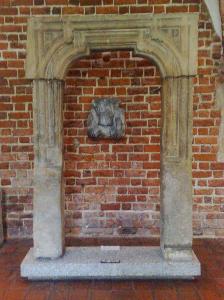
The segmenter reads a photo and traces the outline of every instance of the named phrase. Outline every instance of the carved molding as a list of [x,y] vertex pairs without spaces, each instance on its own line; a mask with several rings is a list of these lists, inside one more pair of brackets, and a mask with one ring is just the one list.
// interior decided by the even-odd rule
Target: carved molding
[[58,80],[35,80],[33,84],[34,98],[33,104],[34,116],[34,136],[35,158],[36,165],[41,164],[45,164],[49,167],[54,166],[62,166],[62,137],[63,139],[62,130],[63,127],[62,122],[62,101],[63,82]]
[[163,80],[163,111],[164,113],[163,118],[162,139],[161,141],[163,149],[163,156],[166,161],[176,162],[186,160],[191,156],[191,147],[192,123],[192,117],[191,113],[192,107],[192,78],[169,78]]
[[138,54],[151,57],[157,63],[160,68],[163,77],[172,76],[184,76],[195,75],[197,71],[197,30],[198,14],[174,14],[156,15],[146,14],[142,15],[114,16],[75,16],[71,17],[65,16],[61,18],[57,17],[31,17],[28,23],[28,39],[27,48],[26,77],[33,79],[63,79],[65,75],[68,65],[75,59],[88,54],[93,49],[107,49],[132,48]]

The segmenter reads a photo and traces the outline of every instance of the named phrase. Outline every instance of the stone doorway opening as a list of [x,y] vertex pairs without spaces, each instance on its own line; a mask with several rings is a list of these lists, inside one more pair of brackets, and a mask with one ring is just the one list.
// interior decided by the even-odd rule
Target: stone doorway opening
[[[192,250],[192,177],[191,154],[192,128],[192,79],[197,73],[197,14],[170,14],[154,16],[144,14],[144,17],[140,15],[124,16],[112,16],[107,20],[102,16],[64,17],[64,19],[53,17],[30,18],[28,29],[28,51],[26,76],[33,79],[33,88],[35,165],[34,170],[34,246],[28,253],[21,266],[21,275],[30,279],[93,278],[189,278],[200,275],[200,265]],[[89,55],[91,50],[107,50],[109,49],[133,49],[135,54],[153,59],[160,70],[162,80],[163,96],[161,147],[161,240],[160,247],[125,247],[118,251],[114,251],[110,253],[118,263],[102,263],[101,253],[98,248],[86,247],[64,248],[64,206],[62,194],[63,150],[63,116],[62,104],[64,81],[68,66],[76,59]]]
[[[64,124],[64,171],[65,219],[65,236],[70,237],[80,236],[85,237],[135,237],[146,237],[159,236],[160,230],[160,140],[161,118],[161,83],[159,70],[153,62],[148,59],[134,55],[133,51],[127,50],[99,51],[93,52],[88,56],[73,62],[68,71],[65,82],[63,112]],[[121,140],[109,139],[101,139],[95,140],[87,136],[87,120],[93,100],[100,98],[116,98],[120,101],[120,105],[125,112],[126,128],[125,136]]]

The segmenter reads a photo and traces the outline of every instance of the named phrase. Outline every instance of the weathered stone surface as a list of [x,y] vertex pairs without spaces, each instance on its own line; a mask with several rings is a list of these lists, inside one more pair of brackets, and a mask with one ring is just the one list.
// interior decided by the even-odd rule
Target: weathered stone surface
[[34,253],[35,257],[55,258],[61,256],[64,250],[64,210],[63,201],[61,193],[63,157],[62,152],[62,104],[61,100],[62,94],[62,82],[57,80],[48,81],[40,80],[34,80],[34,130],[35,152],[34,184],[33,225]]
[[124,136],[125,132],[125,123],[124,112],[119,106],[119,100],[111,98],[112,99],[98,99],[93,101],[91,110],[87,120],[87,132],[89,137],[94,138],[104,138],[119,139]]
[[2,213],[2,193],[0,189],[0,246],[1,246],[4,240],[3,232],[3,228]]
[[[164,121],[166,124],[162,129],[162,137],[161,141],[163,150],[162,152],[161,171],[161,189],[162,193],[161,202],[161,245],[165,259],[191,259],[192,253],[192,164],[191,160],[192,120],[192,84],[190,78],[170,78],[164,80],[163,86],[164,90]],[[166,111],[170,111],[170,114],[166,114]]]
[[143,54],[153,59],[159,66],[163,77],[170,76],[188,76],[197,74],[197,67],[198,13],[185,14],[181,13],[179,14],[136,14],[121,16],[90,16],[34,17],[29,19],[28,28],[28,35],[26,69],[26,77],[32,79],[59,79],[63,80],[67,70],[68,65],[75,59],[89,54],[92,49],[118,49],[125,48],[134,49],[137,54]]
[[[115,251],[111,250],[107,251],[103,251],[98,247],[75,247],[73,248],[67,248],[64,256],[56,260],[36,260],[33,254],[33,249],[30,250],[23,262],[21,266],[21,273],[22,277],[27,277],[32,280],[45,279],[67,279],[71,278],[78,279],[101,279],[99,278],[108,279],[151,278],[192,278],[200,275],[200,264],[195,255],[193,255],[191,261],[179,261],[167,262],[163,257],[159,247],[121,247],[119,251]],[[107,261],[112,261],[112,263],[104,263]]]

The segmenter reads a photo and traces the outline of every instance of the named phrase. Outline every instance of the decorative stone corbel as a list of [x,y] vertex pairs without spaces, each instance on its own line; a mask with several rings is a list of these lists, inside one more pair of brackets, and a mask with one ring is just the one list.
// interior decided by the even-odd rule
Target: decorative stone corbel
[[219,84],[216,90],[216,107],[221,110],[221,121],[219,130],[218,145],[217,161],[220,162],[224,162],[224,84]]

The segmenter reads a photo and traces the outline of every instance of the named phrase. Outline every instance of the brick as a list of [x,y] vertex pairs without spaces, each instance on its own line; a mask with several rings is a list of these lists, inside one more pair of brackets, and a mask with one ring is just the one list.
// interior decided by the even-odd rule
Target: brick
[[115,93],[115,89],[113,88],[96,88],[94,94],[98,96],[110,95],[114,95]]
[[98,177],[112,177],[114,172],[112,171],[114,170],[96,170],[98,171],[93,171],[93,176]]
[[120,5],[135,4],[136,2],[136,0],[114,0],[114,4],[116,5]]
[[128,190],[128,194],[147,194],[148,192],[148,188],[144,187],[129,187]]
[[211,170],[224,170],[224,163],[218,163],[214,162],[216,163],[211,163]]
[[48,15],[50,12],[50,7],[33,7],[35,8],[31,8],[31,11],[32,15]]
[[63,7],[62,10],[62,14],[84,14],[84,8],[82,7]]
[[147,145],[145,146],[144,147],[144,152],[160,152],[160,145]]
[[83,146],[79,147],[79,153],[93,154],[101,151],[100,150],[100,149],[98,145],[96,146]]
[[214,154],[194,154],[194,156],[195,160],[202,161],[215,161],[216,159],[216,155]]
[[153,12],[153,8],[149,6],[131,6],[130,8],[130,12],[133,13],[151,13]]
[[90,5],[94,6],[92,5],[100,5],[101,4],[101,0],[80,0],[80,5],[86,6]]
[[97,8],[96,6],[96,14],[117,14],[118,12],[118,7],[111,6],[107,6],[103,7],[98,6]]
[[113,152],[133,152],[133,146],[129,145],[113,145]]
[[214,120],[212,119],[198,119],[193,121],[193,125],[197,127],[201,127],[206,126],[204,127],[210,126],[214,126]]
[[18,10],[17,8],[9,7],[1,7],[0,14],[1,15],[5,16],[10,15],[14,16],[17,15],[18,11]]
[[134,144],[148,144],[149,142],[149,138],[147,137],[130,137],[129,139],[129,143]]
[[13,105],[8,103],[0,103],[0,111],[9,111],[13,110]]
[[215,179],[217,180],[209,180],[208,182],[208,186],[211,187],[223,187],[224,185],[224,180],[220,179]]
[[125,172],[125,176],[130,177],[145,177],[146,173],[145,171],[140,169],[141,170],[137,170],[131,169],[130,170],[126,170]]
[[80,179],[76,179],[76,184],[79,185],[83,186],[88,185],[86,186],[92,185],[96,185],[96,178],[86,178],[82,179],[78,178]]
[[14,113],[9,113],[9,118],[12,119],[29,119],[30,115],[28,112],[16,112]]
[[107,210],[120,210],[120,204],[118,203],[104,203],[106,204],[101,204],[101,210],[104,210],[102,211]]
[[195,139],[195,143],[198,144],[217,144],[217,137],[214,137],[211,136],[207,137],[196,137]]
[[174,13],[187,12],[188,10],[188,6],[169,6],[171,7],[167,7],[166,10],[167,13]]
[[130,154],[129,156],[131,161],[148,161],[149,159],[149,155],[147,154]]
[[133,195],[118,195],[116,198],[117,202],[135,202],[135,196]]
[[114,185],[129,185],[130,183],[130,179],[128,178],[113,178],[109,179],[109,184]]
[[68,0],[45,0],[47,6],[48,5],[64,5],[68,4]]

